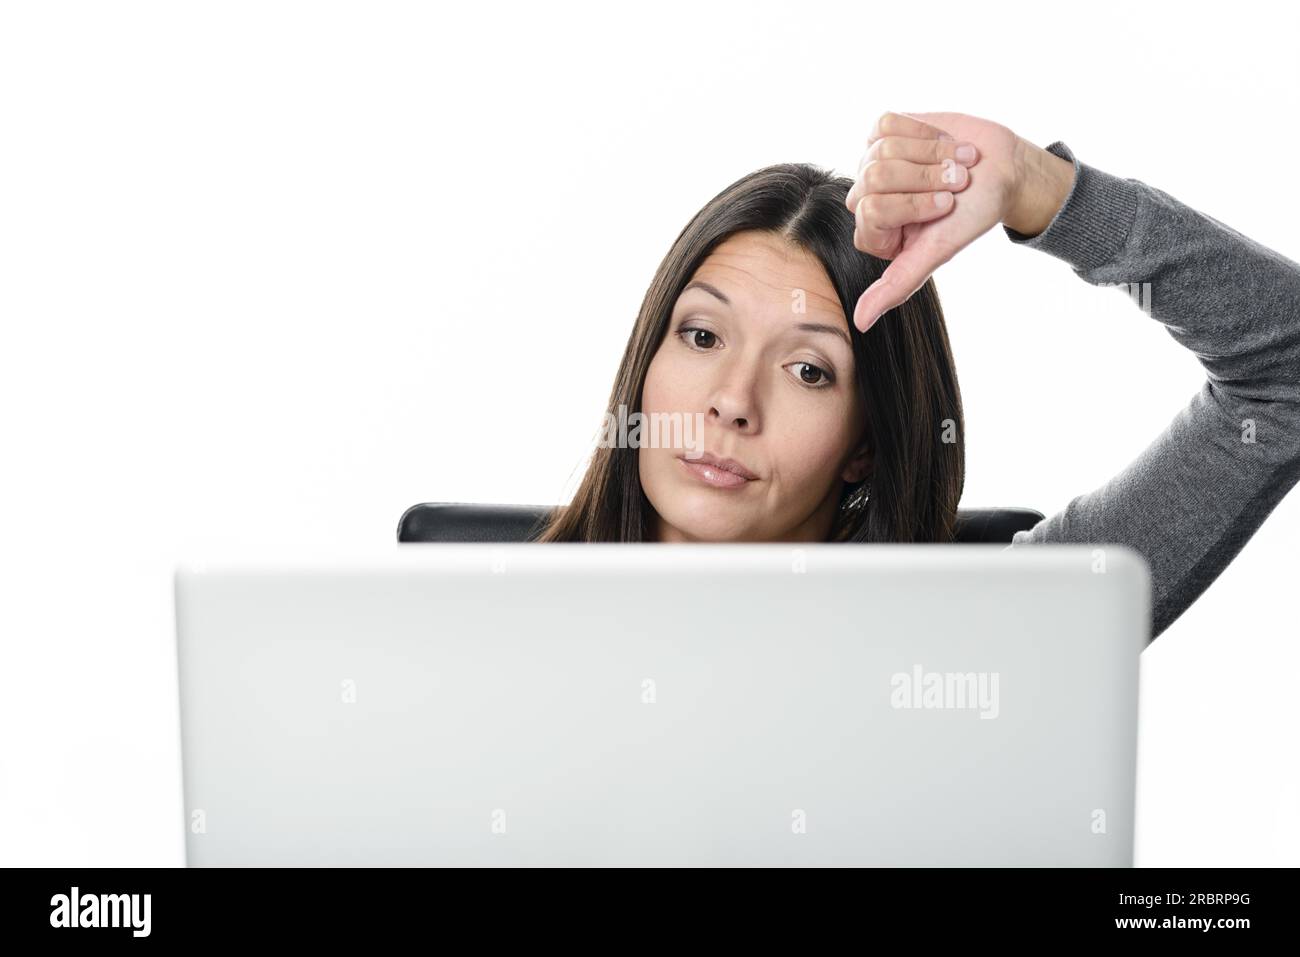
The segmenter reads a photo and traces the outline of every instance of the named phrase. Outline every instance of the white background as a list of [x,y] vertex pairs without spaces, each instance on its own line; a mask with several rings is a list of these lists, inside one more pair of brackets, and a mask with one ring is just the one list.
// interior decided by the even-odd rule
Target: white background
[[[806,160],[852,176],[874,118],[884,111],[961,111],[995,119],[1040,145],[1063,138],[1085,163],[1154,185],[1293,259],[1300,259],[1294,170],[1300,97],[1292,24],[1271,4],[1149,10],[1140,5],[777,3],[532,4],[6,2],[0,8],[0,490],[0,864],[180,865],[183,841],[171,578],[174,561],[217,548],[392,543],[400,513],[416,501],[560,502],[573,491],[640,301],[658,263],[687,219],[727,183],[769,162]],[[1048,255],[1012,246],[997,228],[936,273],[960,372],[967,422],[966,505],[1027,505],[1049,514],[1118,471],[1167,425],[1203,381],[1198,361],[1118,290],[1093,289]],[[1139,865],[1300,865],[1300,783],[1295,682],[1300,666],[1294,606],[1300,495],[1289,496],[1219,581],[1143,655],[1138,838]]]

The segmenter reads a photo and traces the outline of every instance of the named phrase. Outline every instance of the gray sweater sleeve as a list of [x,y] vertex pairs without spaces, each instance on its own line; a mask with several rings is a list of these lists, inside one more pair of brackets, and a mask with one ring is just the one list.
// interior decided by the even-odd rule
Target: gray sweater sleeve
[[1045,230],[1032,238],[1003,226],[1011,242],[1040,250],[1066,262],[1078,277],[1095,286],[1116,284],[1142,314],[1161,322],[1174,339],[1197,355],[1207,378],[1188,403],[1138,457],[1100,487],[1073,498],[1063,510],[1014,535],[1009,548],[1032,543],[1124,543],[1145,556],[1152,574],[1152,640],[1160,635],[1218,577],[1300,477],[1300,265],[1136,179],[1121,178],[1080,162],[1059,140],[1046,149],[1074,164],[1075,180],[1065,203]]

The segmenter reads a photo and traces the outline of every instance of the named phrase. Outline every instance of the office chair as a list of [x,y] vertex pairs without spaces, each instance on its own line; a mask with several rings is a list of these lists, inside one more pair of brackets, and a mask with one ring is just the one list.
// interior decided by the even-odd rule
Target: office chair
[[[538,505],[489,504],[432,502],[414,505],[406,510],[399,521],[397,536],[399,543],[444,542],[479,542],[502,543],[532,541],[550,508]],[[958,508],[956,543],[1010,543],[1014,532],[1029,529],[1044,518],[1043,514],[1033,509],[1016,507]]]

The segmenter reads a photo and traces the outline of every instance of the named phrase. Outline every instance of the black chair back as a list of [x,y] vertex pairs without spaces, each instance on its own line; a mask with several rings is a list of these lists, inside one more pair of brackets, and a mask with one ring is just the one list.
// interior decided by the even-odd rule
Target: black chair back
[[[549,507],[533,505],[487,504],[433,502],[414,505],[401,516],[397,532],[398,541],[404,543],[439,542],[466,543],[484,542],[495,543],[525,542],[533,540],[540,531]],[[1045,517],[1034,509],[1015,507],[985,507],[981,508],[958,508],[956,542],[961,543],[1009,543],[1015,532],[1031,528]]]

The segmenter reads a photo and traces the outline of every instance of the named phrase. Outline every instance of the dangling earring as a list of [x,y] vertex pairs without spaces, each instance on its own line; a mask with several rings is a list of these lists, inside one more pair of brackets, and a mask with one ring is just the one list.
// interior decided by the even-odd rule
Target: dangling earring
[[851,510],[865,507],[869,500],[872,488],[870,481],[864,479],[850,494],[845,497],[841,507],[847,510]]

